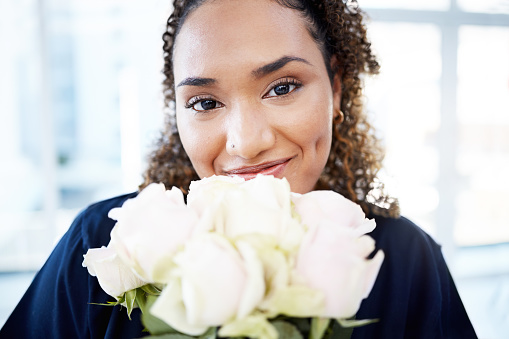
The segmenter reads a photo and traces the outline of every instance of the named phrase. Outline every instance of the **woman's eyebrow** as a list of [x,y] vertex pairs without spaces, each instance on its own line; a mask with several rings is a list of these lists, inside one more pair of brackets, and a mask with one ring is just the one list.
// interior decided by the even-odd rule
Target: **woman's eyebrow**
[[212,84],[216,82],[216,80],[212,78],[189,77],[188,77],[182,81],[177,85],[177,87],[184,86],[206,86]]
[[311,65],[308,61],[304,59],[299,57],[289,56],[283,56],[275,61],[260,67],[255,70],[252,71],[252,75],[256,78],[260,78],[278,70],[285,66],[288,63],[294,61],[302,62],[306,64]]
[[[308,61],[304,59],[299,57],[289,56],[283,56],[275,61],[260,67],[252,71],[252,75],[256,78],[260,78],[264,76],[274,72],[280,69],[290,62],[295,61],[301,62],[306,64],[311,65]],[[210,85],[216,82],[216,79],[210,78],[192,77],[188,77],[179,83],[176,87],[185,86],[197,86],[197,87]]]

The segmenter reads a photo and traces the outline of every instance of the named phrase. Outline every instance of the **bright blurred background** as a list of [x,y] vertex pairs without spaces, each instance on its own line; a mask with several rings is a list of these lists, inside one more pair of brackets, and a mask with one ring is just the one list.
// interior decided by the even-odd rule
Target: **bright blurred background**
[[[4,322],[55,244],[80,210],[95,201],[135,190],[141,181],[147,155],[163,124],[161,84],[162,52],[161,37],[170,8],[169,0],[0,0],[0,188],[0,289],[5,291],[0,308],[0,327]],[[382,66],[379,77],[366,79],[368,110],[387,148],[386,167],[382,174],[390,189],[400,200],[403,214],[417,223],[443,245],[443,250],[468,312],[480,338],[509,338],[509,143],[509,0],[359,0],[359,5],[370,14],[369,33]]]

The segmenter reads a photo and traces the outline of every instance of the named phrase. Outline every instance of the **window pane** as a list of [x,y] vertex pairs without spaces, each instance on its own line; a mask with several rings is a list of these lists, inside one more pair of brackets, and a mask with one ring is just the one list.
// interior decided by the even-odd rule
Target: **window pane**
[[459,243],[466,244],[492,243],[496,242],[509,241],[509,229],[506,224],[509,219],[509,206],[507,171],[509,167],[509,97],[509,27],[482,27],[466,26],[460,28],[459,34],[458,67],[458,112],[460,139],[457,165],[463,184],[458,201],[456,232],[456,238]]
[[509,0],[485,0],[481,1],[475,0],[457,0],[458,5],[462,10],[467,11],[473,12],[494,13],[509,13]]
[[438,202],[438,193],[435,186],[438,173],[438,153],[436,148],[435,139],[440,123],[440,93],[439,82],[441,71],[440,46],[440,33],[436,26],[423,24],[385,23],[372,23],[368,29],[376,53],[381,63],[381,72],[379,76],[367,82],[368,112],[374,114],[375,125],[381,132],[387,151],[385,162],[386,170],[389,177],[394,177],[395,192],[399,199],[403,213],[429,232],[434,234],[435,212]]
[[49,252],[53,239],[46,228],[47,214],[43,212],[44,199],[46,191],[43,180],[43,160],[41,156],[44,145],[41,141],[41,117],[39,113],[41,76],[39,60],[31,56],[39,55],[37,21],[31,19],[37,16],[35,1],[10,2],[2,1],[0,5],[0,39],[2,46],[9,46],[0,53],[0,148],[0,184],[2,191],[0,198],[0,258],[0,269],[24,269],[32,261],[34,252]]
[[390,8],[401,9],[424,10],[439,10],[441,11],[449,9],[450,4],[450,0],[415,0],[411,1],[405,0],[362,0],[358,2],[362,8]]
[[[59,0],[43,1],[27,0],[23,1],[0,1],[0,45],[9,47],[0,53],[0,182],[2,189],[0,207],[0,270],[38,269],[46,258],[61,234],[67,229],[79,210],[96,200],[135,190],[142,179],[141,174],[144,159],[162,124],[162,42],[161,37],[170,5],[163,1],[67,1]],[[44,26],[41,30],[39,4],[45,5]],[[44,60],[42,51],[46,51]]]

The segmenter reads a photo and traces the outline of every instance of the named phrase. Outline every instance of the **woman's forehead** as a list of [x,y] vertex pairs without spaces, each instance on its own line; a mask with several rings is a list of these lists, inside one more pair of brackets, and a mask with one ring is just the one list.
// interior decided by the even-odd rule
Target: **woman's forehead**
[[271,0],[248,0],[236,1],[221,0],[206,2],[191,13],[184,23],[176,39],[173,58],[176,83],[182,71],[184,76],[190,72],[209,72],[215,68],[222,69],[230,64],[241,62],[254,68],[285,56],[297,57],[307,59],[321,54],[320,50],[309,33],[306,22],[297,11],[280,5]]

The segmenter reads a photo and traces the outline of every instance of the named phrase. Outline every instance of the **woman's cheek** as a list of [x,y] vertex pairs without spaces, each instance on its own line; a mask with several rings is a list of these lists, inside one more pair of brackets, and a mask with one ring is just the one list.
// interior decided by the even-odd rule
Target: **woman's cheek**
[[193,121],[187,117],[183,116],[179,117],[177,112],[177,124],[180,137],[183,146],[186,153],[190,159],[195,170],[200,178],[208,177],[215,174],[214,167],[214,161],[220,155],[221,151],[224,147],[220,143],[224,139],[221,135],[222,128],[215,123],[210,121]]
[[186,153],[190,159],[193,164],[193,166],[197,171],[197,165],[201,162],[199,149],[201,134],[193,124],[189,120],[189,118],[185,116],[185,112],[177,112],[177,126],[179,134],[180,139]]
[[300,106],[298,113],[294,115],[293,123],[291,127],[291,132],[295,138],[299,139],[298,143],[303,147],[308,148],[320,149],[324,147],[329,148],[332,136],[332,110],[331,105],[327,105],[327,101],[311,100],[305,108],[304,105]]

